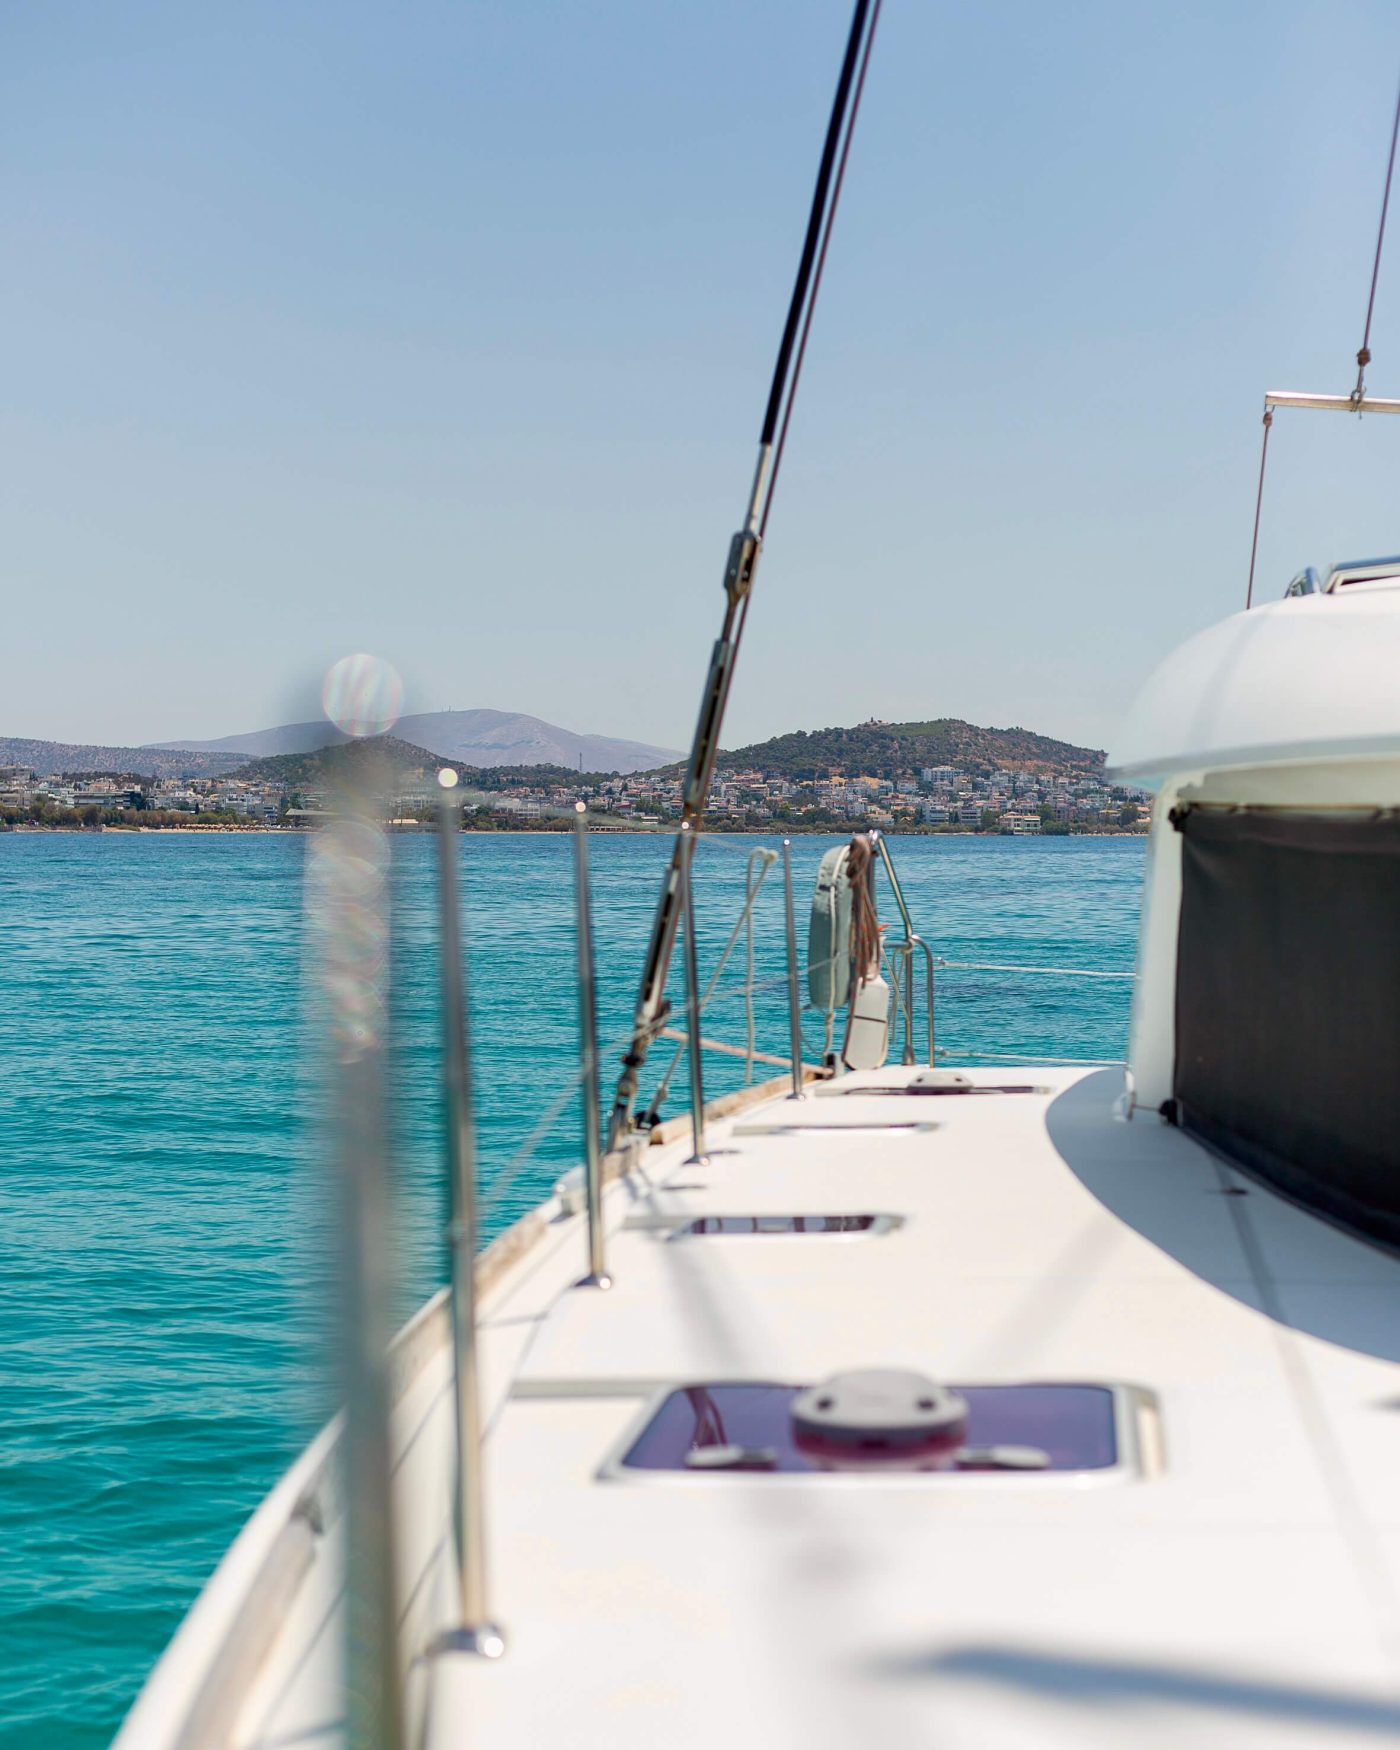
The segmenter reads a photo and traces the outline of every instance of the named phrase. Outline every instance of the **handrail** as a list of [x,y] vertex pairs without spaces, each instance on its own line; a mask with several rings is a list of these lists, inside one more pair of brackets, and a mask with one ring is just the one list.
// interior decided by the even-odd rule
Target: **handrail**
[[934,1065],[936,1056],[935,1033],[935,958],[928,944],[921,937],[913,936],[910,943],[921,949],[925,957],[926,977],[927,1037],[927,1062],[930,1068]]
[[901,919],[907,939],[912,939],[915,934],[911,916],[903,894],[902,888],[883,834],[877,829],[872,829],[869,835],[880,855]]
[[906,983],[902,994],[896,981],[895,1000],[904,1019],[903,1065],[912,1067],[916,1061],[913,1045],[916,1015],[913,964],[915,950],[921,951],[925,961],[925,992],[927,1039],[926,1062],[931,1068],[935,1061],[935,1001],[934,968],[938,961],[927,943],[916,934],[908,938],[885,942],[884,949],[887,955],[900,958],[901,966],[894,972],[897,981],[901,969]]
[[935,958],[929,946],[915,931],[906,899],[883,833],[874,829],[870,834],[888,879],[905,934],[903,939],[886,944],[886,953],[902,955],[904,989],[901,994],[899,982],[901,968],[895,968],[895,998],[904,1015],[904,1039],[902,1057],[903,1065],[912,1066],[915,1062],[913,1041],[915,1013],[913,958],[916,946],[925,955],[927,1024],[927,1064],[932,1067],[935,1059],[934,986]]

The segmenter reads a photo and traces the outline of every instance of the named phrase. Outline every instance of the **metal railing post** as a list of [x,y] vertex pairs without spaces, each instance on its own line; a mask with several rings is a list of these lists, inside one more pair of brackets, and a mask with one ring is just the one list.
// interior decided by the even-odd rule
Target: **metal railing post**
[[798,965],[790,839],[784,838],[782,848],[783,858],[788,997],[793,1086],[791,1099],[803,1099],[802,1040]]
[[914,1035],[915,1014],[914,1003],[914,939],[910,937],[904,957],[905,994],[904,1017],[904,1037],[901,1061],[903,1066],[913,1066],[915,1062]]
[[693,882],[693,871],[696,837],[689,822],[682,822],[679,867],[683,921],[683,942],[687,1008],[688,1054],[692,1116],[693,1148],[687,1164],[708,1165],[705,1143],[703,1077],[701,1057],[700,1004]]
[[312,842],[309,855],[310,917],[318,939],[318,969],[331,1043],[330,1092],[338,1231],[338,1345],[345,1420],[338,1453],[346,1502],[346,1741],[351,1750],[399,1750],[405,1741],[399,1652],[388,1355],[393,1313],[390,1157],[391,1135],[385,1067],[389,936],[387,841],[368,783],[344,786],[327,827]]
[[575,803],[574,858],[576,901],[577,969],[588,1230],[588,1272],[578,1285],[604,1289],[613,1283],[606,1270],[602,1207],[602,1161],[594,955],[592,942],[586,804],[581,800]]
[[912,921],[897,873],[883,834],[877,830],[869,835],[873,840],[890,883],[892,894],[899,912],[906,940],[914,935]]
[[454,1498],[454,1529],[458,1576],[457,1622],[435,1641],[432,1652],[469,1653],[493,1659],[503,1654],[505,1642],[488,1611],[480,1397],[476,1320],[475,1257],[478,1233],[476,1198],[476,1147],[458,883],[460,823],[456,771],[446,767],[437,776],[442,789],[438,827],[441,977],[445,1091],[451,1207],[449,1229],[456,1427],[456,1486]]
[[916,936],[913,941],[922,951],[925,957],[926,971],[927,1033],[927,1063],[931,1068],[935,1062],[935,987],[934,956],[929,946],[923,939]]

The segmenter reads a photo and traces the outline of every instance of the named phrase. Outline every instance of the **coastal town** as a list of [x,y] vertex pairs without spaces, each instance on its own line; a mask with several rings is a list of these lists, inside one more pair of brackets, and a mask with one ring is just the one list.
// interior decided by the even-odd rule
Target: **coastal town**
[[[705,812],[709,824],[733,829],[834,830],[865,826],[889,830],[1033,834],[1078,830],[1146,831],[1151,807],[1143,791],[1080,775],[1054,775],[1032,770],[997,770],[979,775],[942,764],[891,777],[857,774],[802,781],[758,769],[720,771]],[[514,789],[477,805],[519,820],[537,820],[571,807],[576,799],[617,822],[662,826],[680,815],[682,790],[681,777],[669,773],[610,778],[595,786],[560,784]]]
[[[1027,835],[1146,831],[1151,807],[1143,790],[1110,784],[1099,774],[1036,768],[971,771],[952,765],[934,765],[888,775],[855,772],[805,780],[758,768],[720,770],[706,810],[707,823],[720,830],[836,831],[864,827],[904,831]],[[117,773],[43,774],[22,766],[0,766],[0,825],[13,829],[225,827],[295,829],[313,826],[328,808],[327,783],[258,771],[276,762],[256,760],[240,772],[213,776],[155,776]],[[464,824],[477,830],[543,830],[571,816],[580,799],[602,828],[643,830],[663,828],[681,813],[682,777],[676,769],[623,776],[581,774],[575,779],[555,769],[504,767],[463,772]],[[436,794],[434,757],[427,754],[415,764],[399,764],[388,808],[395,823],[407,830],[429,819]]]

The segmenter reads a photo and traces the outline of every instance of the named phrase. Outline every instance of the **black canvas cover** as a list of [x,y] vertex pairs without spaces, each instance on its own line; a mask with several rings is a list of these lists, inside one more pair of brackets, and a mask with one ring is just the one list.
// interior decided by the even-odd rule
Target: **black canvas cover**
[[1175,1094],[1179,1121],[1200,1139],[1290,1195],[1361,1232],[1400,1246],[1400,818],[1388,813],[1366,816],[1280,809],[1231,810],[1196,806],[1178,810],[1172,819],[1183,836],[1183,883],[1176,988]]

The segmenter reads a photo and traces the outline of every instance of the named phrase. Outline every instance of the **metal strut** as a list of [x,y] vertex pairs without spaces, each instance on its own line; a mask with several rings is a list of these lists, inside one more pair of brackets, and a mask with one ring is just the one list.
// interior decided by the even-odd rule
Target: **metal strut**
[[1251,608],[1255,575],[1270,432],[1273,424],[1273,410],[1280,407],[1313,410],[1326,410],[1350,413],[1400,414],[1400,400],[1352,394],[1348,396],[1280,391],[1268,391],[1264,397],[1263,430],[1245,608]]
[[608,1150],[618,1148],[632,1125],[641,1069],[670,1012],[664,989],[680,925],[686,836],[699,829],[714,774],[721,729],[776,477],[843,177],[880,9],[880,0],[857,0],[826,134],[801,256],[763,420],[756,465],[744,523],[731,539],[724,577],[725,609],[720,635],[712,651],[683,792],[682,817],[656,911],[635,1013],[633,1036],[616,1089],[609,1127]]
[[1364,374],[1373,357],[1370,346],[1371,332],[1400,128],[1400,93],[1397,94],[1361,345],[1356,355],[1357,375],[1355,386],[1348,396],[1271,391],[1265,394],[1261,451],[1245,608],[1252,606],[1267,456],[1274,407],[1340,411],[1361,415],[1365,413],[1400,413],[1400,401],[1367,396]]

